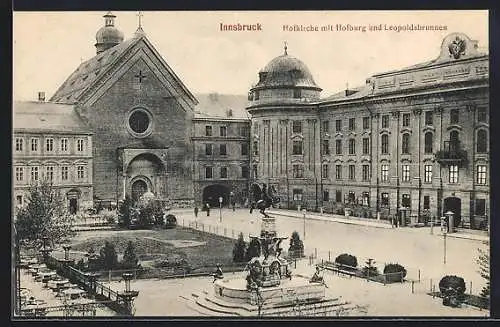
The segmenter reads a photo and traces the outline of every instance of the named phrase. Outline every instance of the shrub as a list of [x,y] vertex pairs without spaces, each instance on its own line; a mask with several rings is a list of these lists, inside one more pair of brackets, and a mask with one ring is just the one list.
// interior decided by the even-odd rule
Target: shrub
[[116,211],[109,210],[105,209],[100,212],[100,215],[103,220],[110,224],[115,224],[117,221],[118,216],[116,212]]
[[246,251],[245,256],[245,260],[248,261],[255,257],[259,257],[261,254],[261,249],[259,240],[255,238],[253,238],[250,242]]
[[406,269],[401,265],[396,263],[397,264],[395,264],[390,263],[385,265],[383,272],[386,276],[386,281],[389,282],[402,282],[407,273]]
[[357,262],[357,258],[355,256],[345,253],[344,254],[340,254],[340,255],[336,257],[335,262],[336,263],[343,266],[349,266],[345,268],[347,268],[351,267],[356,268],[358,264]]
[[166,216],[165,221],[165,228],[175,228],[177,224],[177,220],[175,216],[176,215],[170,214]]
[[116,251],[114,245],[108,241],[106,241],[104,246],[100,251],[100,260],[99,260],[101,268],[106,270],[110,270],[115,269],[118,267],[118,259]]
[[139,261],[135,252],[135,248],[132,241],[129,241],[125,250],[121,264],[124,269],[134,269],[139,267]]
[[440,291],[443,295],[446,295],[454,293],[460,297],[462,299],[466,289],[464,278],[453,275],[447,275],[442,278],[439,283],[439,287]]
[[128,227],[130,225],[131,219],[131,207],[133,206],[133,202],[127,195],[126,197],[119,207],[118,222],[119,225],[124,227]]
[[362,270],[362,275],[365,277],[372,277],[380,275],[376,266],[374,266],[375,262],[373,259],[367,259],[367,262],[366,260],[365,265]]
[[240,233],[233,249],[233,262],[238,263],[243,262],[245,261],[245,257],[246,245],[244,241],[243,235],[244,234]]
[[302,240],[300,240],[300,237],[297,231],[293,231],[290,241],[290,244],[288,252],[290,258],[300,258],[304,257],[304,246]]

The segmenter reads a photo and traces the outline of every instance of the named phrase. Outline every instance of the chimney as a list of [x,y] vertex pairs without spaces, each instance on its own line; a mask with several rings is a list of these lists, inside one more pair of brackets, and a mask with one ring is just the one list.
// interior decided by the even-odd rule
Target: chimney
[[40,91],[39,93],[38,91],[38,101],[43,102],[45,102],[45,92]]

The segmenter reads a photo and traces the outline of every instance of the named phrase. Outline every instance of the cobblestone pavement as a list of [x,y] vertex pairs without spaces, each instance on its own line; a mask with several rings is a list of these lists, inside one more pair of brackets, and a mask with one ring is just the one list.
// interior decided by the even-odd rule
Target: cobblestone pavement
[[[323,276],[328,287],[326,294],[330,297],[340,297],[354,305],[367,306],[367,316],[465,316],[482,317],[487,316],[487,312],[465,305],[460,308],[453,308],[442,305],[440,300],[417,290],[412,294],[411,283],[398,283],[384,286],[383,284],[372,282],[357,278],[341,277],[329,272],[324,272]],[[201,316],[188,304],[192,293],[198,293],[204,290],[212,293],[212,277],[195,277],[194,278],[161,280],[153,279],[132,281],[132,289],[139,290],[139,295],[134,302],[135,316]],[[312,276],[315,267],[310,266],[307,259],[299,261],[293,273],[308,276]],[[225,278],[244,278],[244,273],[225,274]],[[113,289],[122,289],[124,284],[116,281],[109,283]]]

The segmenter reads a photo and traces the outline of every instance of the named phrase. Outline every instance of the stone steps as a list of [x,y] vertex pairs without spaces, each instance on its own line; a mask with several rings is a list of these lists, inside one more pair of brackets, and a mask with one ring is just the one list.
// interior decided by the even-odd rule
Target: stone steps
[[[193,293],[192,308],[201,314],[211,316],[258,316],[258,306],[249,304],[236,304],[228,302],[212,296],[207,296],[206,292],[200,293]],[[299,306],[269,306],[261,308],[261,315],[266,316],[294,315],[300,312],[306,316],[311,316],[315,313],[325,312],[325,314],[334,310],[342,308],[341,311],[351,311],[357,308],[348,302],[342,301],[340,297],[326,300],[300,304]]]

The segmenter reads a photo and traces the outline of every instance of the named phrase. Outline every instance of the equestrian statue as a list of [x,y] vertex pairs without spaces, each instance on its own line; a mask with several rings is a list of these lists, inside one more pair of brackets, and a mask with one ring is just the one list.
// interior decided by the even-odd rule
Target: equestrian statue
[[272,206],[274,206],[280,202],[280,198],[275,194],[277,193],[275,189],[272,185],[268,188],[266,184],[262,184],[262,190],[257,184],[253,184],[252,189],[253,194],[253,198],[255,202],[256,207],[265,218],[271,217],[264,211]]

